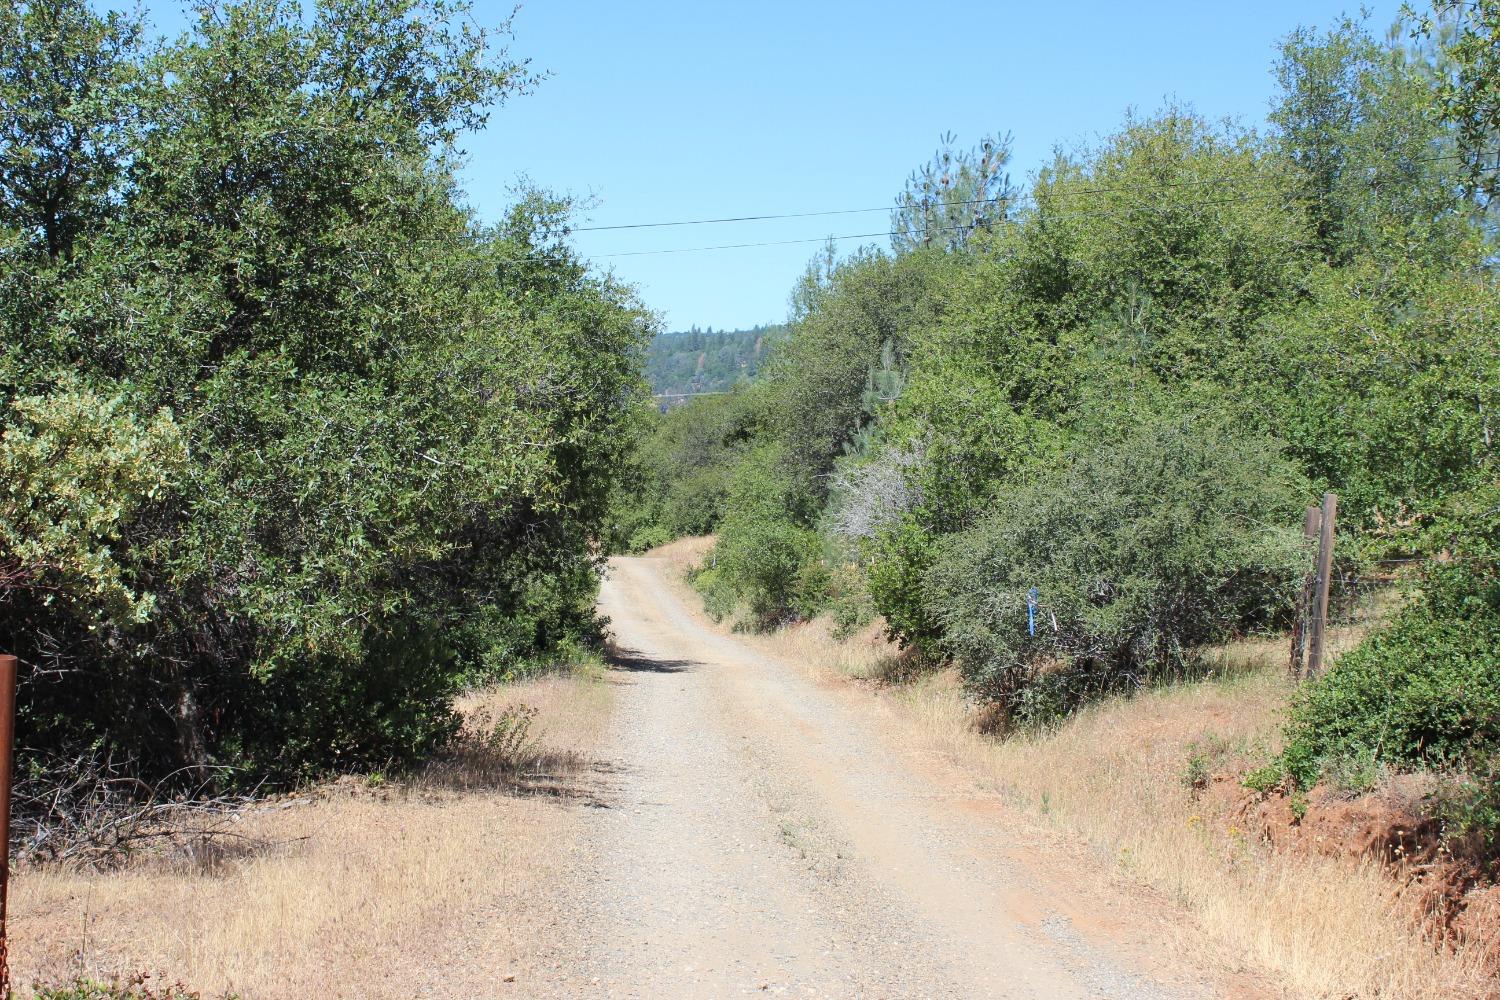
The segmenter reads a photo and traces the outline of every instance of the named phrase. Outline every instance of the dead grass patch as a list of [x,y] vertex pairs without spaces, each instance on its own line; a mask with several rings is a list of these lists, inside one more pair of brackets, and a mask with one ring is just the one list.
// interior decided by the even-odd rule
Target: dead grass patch
[[106,980],[150,970],[213,995],[234,991],[247,998],[359,997],[488,996],[507,974],[519,978],[543,964],[568,916],[558,911],[546,886],[560,877],[578,820],[560,804],[558,790],[574,787],[607,721],[612,689],[596,675],[551,676],[472,693],[459,706],[470,719],[499,717],[525,704],[536,716],[527,734],[535,752],[499,759],[481,748],[410,779],[348,778],[245,811],[237,828],[255,849],[205,865],[141,861],[117,872],[85,873],[40,869],[19,871],[12,882],[11,965],[24,997],[29,983],[84,976]]
[[1189,761],[1206,746],[1255,760],[1277,749],[1281,715],[1292,688],[1282,673],[1279,644],[1248,644],[1225,652],[1219,679],[1159,689],[1093,706],[1054,730],[994,740],[975,731],[974,710],[964,702],[954,674],[936,675],[893,694],[917,736],[999,792],[1066,833],[1080,836],[1124,875],[1164,894],[1193,916],[1200,927],[1231,956],[1273,973],[1298,996],[1481,997],[1493,990],[1480,956],[1436,950],[1414,927],[1396,898],[1399,886],[1374,860],[1277,853],[1238,823],[1228,796],[1195,795]]

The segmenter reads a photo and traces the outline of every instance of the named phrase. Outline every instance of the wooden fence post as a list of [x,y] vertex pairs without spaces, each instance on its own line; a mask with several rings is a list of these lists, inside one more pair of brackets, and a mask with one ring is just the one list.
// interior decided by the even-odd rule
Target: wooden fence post
[[1317,574],[1317,591],[1313,610],[1311,635],[1308,657],[1308,676],[1315,677],[1323,670],[1326,649],[1326,631],[1333,559],[1334,533],[1337,509],[1337,496],[1328,492],[1324,497],[1321,514]]
[[[1306,575],[1296,601],[1294,622],[1291,634],[1291,647],[1289,661],[1289,673],[1294,678],[1300,678],[1303,673],[1307,626],[1317,580],[1317,560]],[[1307,506],[1304,527],[1305,538],[1311,541],[1319,538],[1322,514],[1320,506]]]

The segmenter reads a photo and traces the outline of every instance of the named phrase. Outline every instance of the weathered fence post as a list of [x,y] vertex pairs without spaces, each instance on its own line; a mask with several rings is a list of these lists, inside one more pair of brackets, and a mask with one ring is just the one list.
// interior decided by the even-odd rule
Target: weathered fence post
[[8,998],[10,994],[10,982],[7,933],[10,826],[16,683],[19,663],[17,657],[10,655],[0,655],[0,998]]
[[[1302,587],[1296,601],[1294,621],[1291,636],[1291,647],[1289,661],[1289,672],[1293,678],[1300,678],[1303,672],[1307,625],[1317,580],[1316,561],[1313,567],[1305,576]],[[1304,527],[1305,538],[1311,541],[1319,537],[1322,513],[1319,506],[1307,506]]]
[[1317,591],[1313,610],[1311,637],[1309,646],[1307,674],[1314,678],[1322,671],[1326,650],[1326,631],[1333,560],[1334,532],[1337,509],[1337,496],[1328,492],[1324,496],[1321,514],[1317,571]]

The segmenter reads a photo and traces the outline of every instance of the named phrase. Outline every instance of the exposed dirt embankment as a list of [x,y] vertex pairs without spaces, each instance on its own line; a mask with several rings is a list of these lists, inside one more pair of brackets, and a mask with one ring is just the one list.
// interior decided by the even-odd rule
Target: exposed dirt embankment
[[1455,852],[1444,836],[1443,824],[1432,815],[1433,779],[1423,775],[1399,775],[1384,780],[1374,792],[1353,796],[1323,783],[1310,791],[1303,802],[1280,793],[1261,795],[1242,787],[1238,773],[1216,776],[1215,795],[1230,800],[1232,812],[1278,851],[1377,863],[1392,878],[1392,893],[1420,933],[1440,948],[1463,951],[1482,962],[1497,979],[1495,993],[1500,996],[1500,889],[1479,858]]

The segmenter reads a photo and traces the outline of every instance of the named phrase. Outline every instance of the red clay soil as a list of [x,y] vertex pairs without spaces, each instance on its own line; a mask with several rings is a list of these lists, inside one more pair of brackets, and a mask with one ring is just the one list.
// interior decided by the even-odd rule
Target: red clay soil
[[1433,789],[1430,779],[1415,775],[1396,776],[1369,794],[1352,796],[1321,784],[1308,793],[1305,812],[1300,819],[1294,813],[1290,797],[1278,791],[1262,795],[1242,788],[1239,775],[1215,775],[1211,794],[1233,800],[1232,811],[1247,829],[1258,831],[1275,849],[1309,852],[1329,857],[1372,858],[1386,867],[1399,884],[1398,897],[1430,938],[1442,946],[1475,948],[1500,978],[1500,887],[1475,858],[1454,855],[1442,837],[1441,825],[1424,807]]

